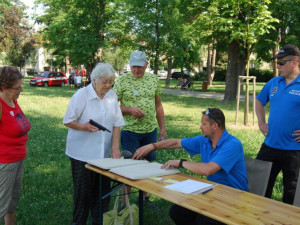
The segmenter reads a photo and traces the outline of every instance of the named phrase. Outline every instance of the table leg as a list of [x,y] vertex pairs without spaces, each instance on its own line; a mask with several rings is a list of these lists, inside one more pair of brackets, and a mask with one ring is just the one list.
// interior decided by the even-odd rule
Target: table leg
[[143,191],[139,190],[139,225],[143,225]]
[[100,173],[99,180],[99,192],[100,196],[99,201],[100,217],[100,222],[99,220],[100,224],[98,225],[103,225],[103,201],[102,197],[103,193],[102,184],[102,176]]

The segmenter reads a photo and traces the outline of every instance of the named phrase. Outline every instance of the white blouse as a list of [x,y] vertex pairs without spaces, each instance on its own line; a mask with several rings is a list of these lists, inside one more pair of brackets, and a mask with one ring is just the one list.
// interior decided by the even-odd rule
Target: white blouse
[[106,94],[103,99],[99,98],[91,84],[86,87],[80,89],[72,96],[63,120],[63,124],[67,124],[73,121],[76,121],[80,123],[85,123],[91,119],[95,121],[108,129],[111,133],[104,131],[90,132],[72,129],[73,128],[68,128],[68,132],[66,146],[66,155],[77,160],[84,161],[92,159],[105,158],[110,157],[112,141],[112,137],[113,127],[120,127],[125,124],[123,118],[119,105],[117,96],[113,90],[109,90]]

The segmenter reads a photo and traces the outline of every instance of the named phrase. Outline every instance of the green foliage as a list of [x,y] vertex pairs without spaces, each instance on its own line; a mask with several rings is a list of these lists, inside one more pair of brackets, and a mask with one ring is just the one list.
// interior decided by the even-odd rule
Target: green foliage
[[0,6],[0,51],[5,53],[3,59],[4,63],[19,67],[23,67],[26,59],[30,57],[31,53],[34,49],[34,41],[31,29],[27,23],[26,19],[26,15],[24,11],[25,7],[23,3],[17,0],[11,1],[1,1]]
[[262,70],[254,68],[251,68],[250,71],[250,76],[256,76],[256,81],[259,82],[266,82],[273,78],[273,72],[269,70]]

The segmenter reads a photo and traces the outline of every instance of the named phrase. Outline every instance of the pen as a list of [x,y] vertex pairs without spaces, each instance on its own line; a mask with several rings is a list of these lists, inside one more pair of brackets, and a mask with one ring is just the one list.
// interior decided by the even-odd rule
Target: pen
[[210,191],[214,189],[212,188],[210,188],[202,192],[202,194],[205,194]]

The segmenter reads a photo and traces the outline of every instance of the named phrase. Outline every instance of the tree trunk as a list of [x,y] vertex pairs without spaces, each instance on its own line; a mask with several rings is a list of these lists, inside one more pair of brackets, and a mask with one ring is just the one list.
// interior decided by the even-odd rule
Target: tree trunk
[[238,76],[238,68],[240,53],[240,48],[239,44],[237,40],[233,40],[229,45],[228,50],[228,59],[226,77],[226,84],[224,97],[223,102],[226,103],[230,101],[232,101],[236,99],[237,90]]
[[104,44],[105,30],[105,19],[106,1],[104,0],[100,0],[98,1],[100,13],[99,18],[99,37],[99,47],[97,51],[95,52],[94,59],[94,64],[96,65],[98,62],[102,62],[103,60],[103,48]]
[[155,57],[154,66],[154,73],[157,74],[158,70],[159,59],[160,51],[159,52],[160,48],[160,37],[159,20],[159,15],[158,0],[156,0],[155,6],[156,8],[156,22],[155,26],[156,38]]
[[210,43],[208,47],[208,51],[207,66],[207,76],[208,86],[210,86],[212,85],[215,73],[216,55],[215,43]]
[[211,63],[212,65],[212,44],[211,42],[208,46],[208,50],[207,63],[207,72],[206,74],[207,78],[206,78],[209,83],[212,68]]
[[[273,62],[273,76],[275,77],[279,75],[278,73],[277,64],[277,60],[276,58]],[[279,47],[275,46],[272,51],[273,52],[273,56],[277,55],[278,53],[278,48]]]
[[66,56],[65,59],[65,74],[68,73],[69,75],[71,68],[69,56]]
[[212,55],[211,66],[211,73],[209,81],[209,84],[207,85],[212,85],[213,83],[214,78],[215,74],[216,57],[216,49],[214,44]]
[[170,87],[171,75],[171,73],[173,65],[173,60],[171,56],[169,56],[167,60],[168,68],[167,73],[167,77],[165,87],[168,88]]

